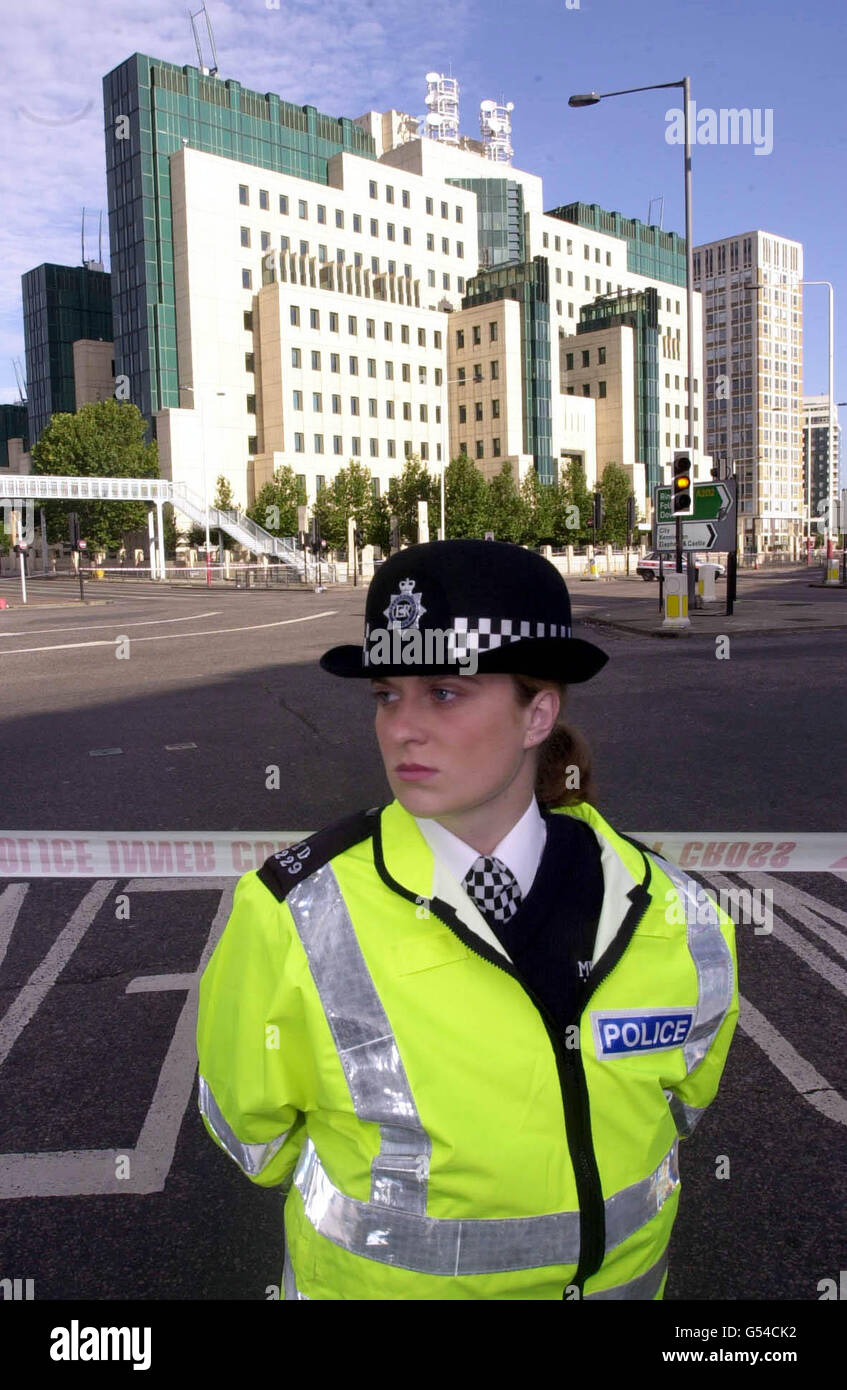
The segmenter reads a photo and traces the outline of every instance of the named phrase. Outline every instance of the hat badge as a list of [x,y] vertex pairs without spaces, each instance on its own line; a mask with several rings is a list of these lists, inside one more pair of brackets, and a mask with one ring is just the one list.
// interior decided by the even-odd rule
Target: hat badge
[[387,608],[383,611],[388,620],[389,626],[398,626],[402,629],[418,626],[420,617],[427,611],[422,604],[422,595],[414,592],[416,580],[409,578],[399,580],[399,593],[392,594]]

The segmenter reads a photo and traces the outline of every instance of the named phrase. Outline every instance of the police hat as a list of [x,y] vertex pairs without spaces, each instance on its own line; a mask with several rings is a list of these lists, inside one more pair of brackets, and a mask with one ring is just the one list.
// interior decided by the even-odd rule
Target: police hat
[[608,655],[594,644],[572,636],[571,609],[567,586],[556,568],[540,554],[506,542],[456,538],[416,545],[395,553],[378,567],[367,592],[364,644],[335,646],[320,658],[321,668],[337,676],[378,679],[382,676],[458,674],[469,661],[478,672],[523,674],[570,684],[590,680],[607,663]]

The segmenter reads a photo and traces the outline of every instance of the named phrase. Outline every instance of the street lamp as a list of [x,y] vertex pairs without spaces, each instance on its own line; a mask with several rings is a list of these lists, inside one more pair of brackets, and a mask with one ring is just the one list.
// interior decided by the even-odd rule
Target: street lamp
[[[686,255],[687,354],[688,374],[688,447],[693,449],[694,394],[693,267],[692,196],[690,121],[690,78],[686,76],[678,81],[604,93],[574,94],[569,99],[569,105],[576,108],[596,104],[601,100],[609,97],[646,91],[681,87],[683,91],[684,125],[685,226]],[[678,537],[681,524],[678,519]]]

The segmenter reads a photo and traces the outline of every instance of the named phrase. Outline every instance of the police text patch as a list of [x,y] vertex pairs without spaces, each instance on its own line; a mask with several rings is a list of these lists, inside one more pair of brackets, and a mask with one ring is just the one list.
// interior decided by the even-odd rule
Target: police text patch
[[616,1011],[591,1011],[591,1019],[597,1057],[604,1059],[670,1049],[683,1045],[691,1029],[694,1013],[692,1008]]

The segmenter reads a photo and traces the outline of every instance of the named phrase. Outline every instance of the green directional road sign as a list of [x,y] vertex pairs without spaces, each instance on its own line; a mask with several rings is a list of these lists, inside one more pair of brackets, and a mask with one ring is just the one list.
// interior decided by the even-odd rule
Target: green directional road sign
[[[693,514],[683,517],[683,547],[687,549],[728,551],[735,548],[736,506],[736,479],[731,478],[720,481],[693,484]],[[654,491],[654,549],[674,549],[674,542],[671,538],[671,528],[676,524],[671,508],[671,487],[659,486]],[[711,525],[695,525],[695,523],[711,523]]]

